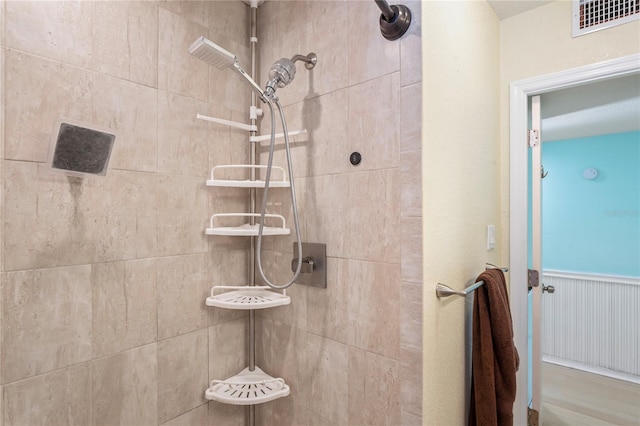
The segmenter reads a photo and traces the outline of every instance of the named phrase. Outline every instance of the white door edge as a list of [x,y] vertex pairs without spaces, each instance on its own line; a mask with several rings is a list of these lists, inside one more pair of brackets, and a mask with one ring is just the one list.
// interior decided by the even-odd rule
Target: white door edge
[[510,215],[510,290],[511,307],[514,330],[514,339],[520,355],[520,368],[517,375],[517,395],[514,407],[514,424],[527,425],[527,390],[528,386],[527,367],[528,363],[527,344],[527,259],[528,236],[527,232],[528,196],[527,179],[528,166],[527,157],[528,96],[534,95],[640,72],[640,53],[615,59],[510,83],[510,203],[509,207]]

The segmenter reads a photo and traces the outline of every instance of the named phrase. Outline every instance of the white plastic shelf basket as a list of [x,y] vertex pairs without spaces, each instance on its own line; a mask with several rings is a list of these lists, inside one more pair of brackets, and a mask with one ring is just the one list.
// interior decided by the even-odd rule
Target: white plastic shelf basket
[[[220,165],[212,168],[210,178],[206,182],[206,186],[223,187],[259,188],[265,188],[265,180],[243,180],[223,179],[219,177],[220,173],[218,173],[218,177],[216,177],[216,171],[220,172],[221,170],[228,169],[247,169],[266,170],[268,166],[262,165]],[[281,175],[276,178],[272,178],[270,181],[270,188],[283,187],[289,187],[290,183],[286,180],[285,171],[282,167],[273,166],[271,170],[276,171]]]
[[[209,226],[205,231],[206,235],[233,236],[258,236],[259,226],[257,223],[253,225],[247,223],[239,226],[213,226],[217,218],[226,217],[260,217],[260,213],[220,213],[211,216]],[[281,223],[281,227],[276,227],[264,226],[263,233],[264,236],[280,235],[290,235],[290,229],[286,228],[285,218],[283,216],[275,214],[266,214],[265,218],[280,219]]]
[[[280,293],[270,290],[270,287],[264,286],[214,286],[211,290],[211,296],[206,299],[206,305],[215,307],[240,310],[261,309],[276,307],[290,304],[291,300],[284,289],[282,293]],[[214,294],[219,290],[233,290],[224,293]]]
[[237,405],[251,405],[265,403],[289,395],[290,391],[289,387],[282,378],[274,378],[265,373],[257,366],[253,372],[246,368],[235,376],[223,381],[217,380],[213,380],[205,393],[206,399],[228,404]]

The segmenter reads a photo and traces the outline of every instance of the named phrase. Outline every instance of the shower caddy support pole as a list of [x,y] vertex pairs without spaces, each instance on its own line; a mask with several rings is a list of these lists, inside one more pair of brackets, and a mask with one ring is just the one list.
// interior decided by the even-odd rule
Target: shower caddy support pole
[[[255,80],[256,72],[257,18],[257,10],[258,6],[257,1],[253,0],[250,5],[250,43],[251,65],[251,78]],[[248,364],[249,371],[254,371],[256,367],[256,356],[255,342],[256,334],[255,325],[256,319],[255,310],[251,309],[249,312],[249,337],[248,335],[249,360]],[[255,286],[255,237],[250,237],[249,274],[249,286]],[[256,212],[256,188],[250,188],[250,211],[252,214]],[[249,405],[247,422],[249,426],[255,426],[255,405]],[[257,143],[250,143],[250,165],[256,165]],[[252,89],[251,94],[251,104],[253,110],[257,108],[257,94]],[[251,111],[251,125],[256,126],[256,115]],[[250,180],[256,180],[256,175],[255,168],[251,168]],[[250,131],[250,137],[256,137],[256,131]],[[255,225],[255,217],[252,216],[250,224]]]

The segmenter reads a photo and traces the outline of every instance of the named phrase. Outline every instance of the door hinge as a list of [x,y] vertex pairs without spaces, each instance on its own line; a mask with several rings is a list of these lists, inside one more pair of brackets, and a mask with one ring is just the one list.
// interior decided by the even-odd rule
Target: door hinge
[[529,269],[528,272],[528,286],[529,288],[538,287],[539,285],[539,273],[537,270]]
[[531,147],[536,147],[539,145],[540,141],[540,135],[539,130],[535,129],[531,129],[533,130],[528,130],[527,140],[528,142],[528,146]]
[[534,409],[528,408],[528,414],[527,425],[530,426],[539,426],[539,413],[538,411]]

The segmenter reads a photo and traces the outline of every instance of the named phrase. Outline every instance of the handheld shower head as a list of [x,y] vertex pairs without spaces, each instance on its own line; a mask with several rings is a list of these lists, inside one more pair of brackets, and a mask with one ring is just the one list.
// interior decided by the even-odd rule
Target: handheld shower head
[[202,36],[201,36],[190,46],[188,50],[190,54],[210,65],[221,70],[231,67],[236,61],[236,56]]
[[256,91],[261,98],[264,99],[264,92],[260,86],[244,71],[237,61],[236,56],[201,35],[188,49],[190,54],[210,65],[220,70],[231,68],[248,82],[254,91]]

